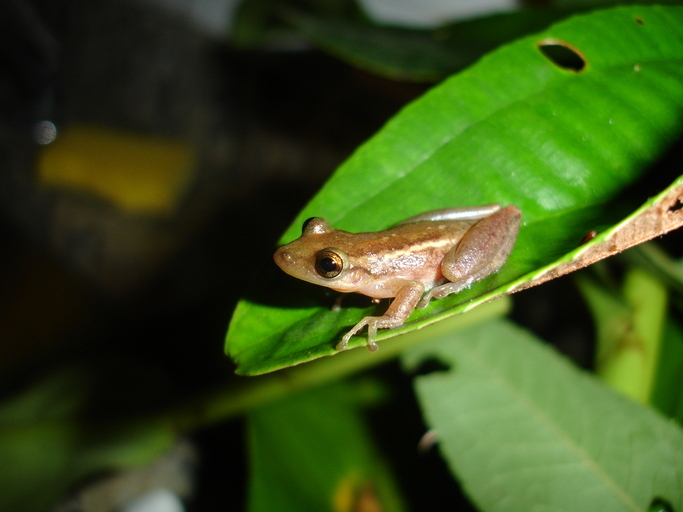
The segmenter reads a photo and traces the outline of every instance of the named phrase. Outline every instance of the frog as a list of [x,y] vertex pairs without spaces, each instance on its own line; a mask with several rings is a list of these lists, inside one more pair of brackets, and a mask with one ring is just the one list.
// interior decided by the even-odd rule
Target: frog
[[394,298],[382,316],[366,316],[344,335],[335,348],[339,351],[347,349],[350,339],[368,326],[367,347],[373,353],[379,348],[375,340],[378,329],[391,329],[401,326],[415,309],[426,307],[432,299],[438,299],[463,291],[476,282],[496,272],[505,264],[517,238],[522,215],[520,209],[513,205],[503,206],[497,203],[480,206],[438,209],[415,215],[383,231],[354,233],[333,228],[328,221],[320,217],[313,217],[303,223],[301,237],[276,249],[273,258],[278,267],[293,277],[343,293],[355,292],[368,296],[378,303],[380,299]]

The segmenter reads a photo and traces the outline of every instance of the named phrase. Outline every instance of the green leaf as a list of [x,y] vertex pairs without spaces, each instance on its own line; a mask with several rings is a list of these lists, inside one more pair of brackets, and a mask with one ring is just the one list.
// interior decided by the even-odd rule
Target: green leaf
[[378,394],[377,385],[365,382],[362,386],[358,383],[347,383],[313,390],[305,394],[299,394],[249,413],[248,424],[251,475],[248,496],[248,510],[252,512],[268,511],[335,510],[378,510],[395,511],[404,509],[396,487],[376,451],[374,443],[366,430],[361,413],[362,398]]
[[596,372],[606,384],[639,401],[651,404],[663,413],[683,424],[683,331],[671,314],[667,318],[668,304],[665,284],[677,291],[681,289],[681,273],[677,263],[669,257],[652,242],[625,252],[622,259],[632,264],[626,270],[623,284],[617,285],[605,266],[600,267],[600,279],[596,279],[585,273],[577,275],[577,283],[592,312],[597,330]]
[[675,511],[683,508],[683,431],[662,416],[610,390],[539,342],[530,334],[503,320],[484,324],[455,335],[447,335],[407,352],[402,359],[407,370],[415,370],[425,361],[436,359],[448,370],[415,377],[415,387],[428,425],[437,431],[440,449],[451,468],[478,507],[487,512],[545,510],[574,512],[578,510],[623,511],[643,511],[656,499],[667,501]]
[[683,296],[683,266],[681,262],[672,258],[660,247],[655,242],[644,244],[624,253],[625,260],[643,268],[661,280],[670,289]]
[[640,268],[632,267],[627,270],[621,290],[617,293],[604,287],[586,275],[582,275],[577,281],[582,292],[592,312],[597,331],[596,374],[608,385],[641,403],[649,403],[652,393],[660,354],[667,309],[667,293],[661,282]]
[[[636,188],[635,200],[624,193],[644,176],[649,165],[680,131],[683,117],[683,7],[632,7],[607,10],[577,17],[497,50],[469,69],[441,84],[407,107],[361,148],[340,168],[302,212],[281,240],[287,242],[298,236],[303,220],[314,215],[327,218],[334,227],[351,231],[379,230],[417,213],[438,208],[494,203],[518,205],[523,213],[523,225],[511,257],[502,270],[460,294],[432,302],[428,308],[414,313],[402,328],[380,332],[379,341],[470,309],[474,297],[492,298],[542,270],[548,276],[554,262],[570,257],[590,230],[605,231],[641,204],[653,193],[644,187]],[[237,306],[226,339],[226,351],[236,363],[239,374],[261,373],[334,353],[334,347],[340,336],[364,316],[378,312],[376,307],[343,307],[341,312],[328,311],[333,299],[323,291],[277,272],[273,264],[260,283]],[[586,62],[580,73],[562,68],[544,56],[538,45],[549,41],[560,42],[576,50]],[[351,339],[350,347],[363,346],[364,338]],[[610,242],[601,234],[591,243]]]
[[[230,44],[243,49],[270,46],[281,48],[291,46],[293,41],[300,46],[300,39],[282,18],[282,13],[292,10],[291,4],[286,0],[242,0],[235,11],[229,36]],[[305,0],[296,5],[324,18],[355,20],[365,20],[365,16],[355,0]]]
[[665,325],[653,391],[651,397],[651,403],[666,415],[676,419],[679,425],[683,425],[683,329],[673,318],[668,318]]

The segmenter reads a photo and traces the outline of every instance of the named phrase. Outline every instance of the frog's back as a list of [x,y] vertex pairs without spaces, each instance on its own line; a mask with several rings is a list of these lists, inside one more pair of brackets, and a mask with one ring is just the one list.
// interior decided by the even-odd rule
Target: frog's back
[[381,232],[371,233],[360,233],[352,247],[348,248],[347,253],[352,266],[357,266],[377,279],[395,279],[420,281],[429,289],[444,281],[441,264],[446,253],[461,240],[463,236],[476,221],[469,222],[457,221],[447,221],[441,222],[427,221],[399,225]]
[[433,252],[446,252],[461,239],[464,235],[477,221],[445,221],[441,222],[425,221],[398,225],[379,232],[359,233],[354,235],[355,239],[352,246],[346,249],[350,256],[359,256],[371,254],[383,255],[387,259],[395,258],[408,253]]

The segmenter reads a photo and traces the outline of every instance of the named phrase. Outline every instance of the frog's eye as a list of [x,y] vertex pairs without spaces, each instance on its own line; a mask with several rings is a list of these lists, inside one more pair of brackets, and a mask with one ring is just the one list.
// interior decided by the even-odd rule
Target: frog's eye
[[346,256],[343,251],[335,248],[327,248],[317,252],[315,263],[315,270],[320,276],[329,279],[336,278],[344,271],[345,267]]

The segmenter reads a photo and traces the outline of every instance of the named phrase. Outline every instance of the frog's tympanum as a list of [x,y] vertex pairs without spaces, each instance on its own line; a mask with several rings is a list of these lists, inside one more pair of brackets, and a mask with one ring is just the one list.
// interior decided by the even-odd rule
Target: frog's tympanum
[[372,351],[378,350],[374,339],[378,328],[394,328],[402,325],[416,307],[425,307],[432,298],[440,298],[459,292],[501,268],[512,250],[519,228],[521,213],[517,207],[494,204],[478,207],[458,208],[430,211],[408,219],[395,226],[380,232],[352,233],[332,228],[323,218],[311,218],[304,223],[301,237],[277,249],[274,255],[275,262],[285,272],[297,278],[341,292],[357,292],[376,299],[395,297],[383,316],[366,316],[342,337],[336,348],[341,351],[346,348],[351,337],[368,325],[368,348]]

